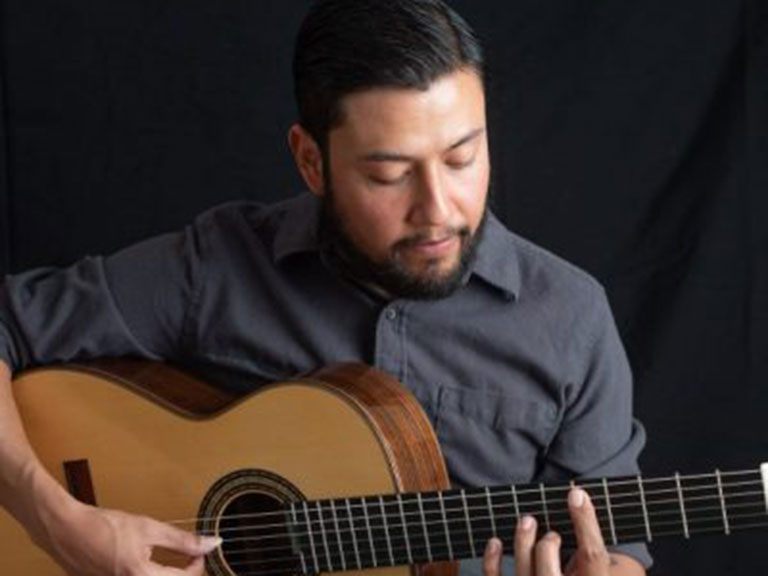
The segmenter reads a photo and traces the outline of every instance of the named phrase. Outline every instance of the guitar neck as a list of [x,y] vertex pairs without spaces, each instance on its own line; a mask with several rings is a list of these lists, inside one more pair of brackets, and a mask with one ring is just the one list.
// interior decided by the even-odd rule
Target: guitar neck
[[[399,494],[295,503],[290,508],[294,547],[300,559],[301,572],[308,573],[464,559],[482,555],[488,539],[496,535],[506,542],[512,542],[517,521],[523,515],[536,516],[540,534],[553,529],[561,535],[565,547],[576,547],[568,510],[567,497],[571,484],[525,484],[433,492]],[[609,545],[652,540],[667,536],[691,537],[702,534],[729,534],[733,531],[768,525],[768,465],[763,464],[760,469],[734,472],[715,471],[707,474],[653,478],[629,477],[586,481],[578,485],[590,493],[605,542]]]

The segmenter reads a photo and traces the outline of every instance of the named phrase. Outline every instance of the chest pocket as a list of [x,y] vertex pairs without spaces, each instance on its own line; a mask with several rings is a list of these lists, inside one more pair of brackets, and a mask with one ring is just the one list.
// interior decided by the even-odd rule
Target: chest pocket
[[439,395],[436,419],[436,430],[452,480],[463,486],[493,485],[523,482],[531,479],[555,432],[559,414],[554,402],[537,402],[519,396],[492,394],[469,389],[442,388]]

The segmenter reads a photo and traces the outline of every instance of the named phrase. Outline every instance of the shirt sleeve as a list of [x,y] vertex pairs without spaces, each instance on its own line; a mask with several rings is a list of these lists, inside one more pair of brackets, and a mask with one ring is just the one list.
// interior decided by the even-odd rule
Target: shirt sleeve
[[[641,423],[633,417],[632,376],[630,366],[604,292],[601,288],[596,291],[591,312],[585,322],[590,334],[586,340],[581,382],[570,382],[566,390],[566,408],[560,428],[549,449],[540,475],[544,481],[563,477],[563,473],[583,479],[635,475],[639,473],[638,457],[645,444],[645,431]],[[615,551],[632,556],[647,568],[651,566],[652,560],[644,544],[632,544],[612,547]]]
[[0,355],[14,372],[37,365],[107,356],[135,356],[153,359],[170,358],[178,354],[182,343],[187,312],[193,299],[197,268],[197,238],[193,227],[181,232],[163,235],[140,243],[107,257],[87,257],[67,268],[42,268],[7,277],[0,287]]

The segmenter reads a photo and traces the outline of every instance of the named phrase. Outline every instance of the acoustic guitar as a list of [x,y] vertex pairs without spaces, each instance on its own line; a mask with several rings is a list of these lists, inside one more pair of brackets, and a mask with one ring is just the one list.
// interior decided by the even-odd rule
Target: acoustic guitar
[[[567,546],[575,544],[567,510],[568,484],[525,484],[451,489],[435,434],[416,399],[399,382],[367,366],[351,364],[333,367],[287,382],[268,385],[238,399],[168,366],[141,361],[120,360],[33,370],[14,380],[14,391],[29,438],[46,468],[76,497],[88,503],[154,517],[200,533],[221,535],[224,544],[206,558],[209,576],[274,576],[374,569],[396,576],[418,571],[441,576],[455,576],[458,559],[481,556],[487,539],[495,535],[511,542],[519,515],[536,515],[541,530],[558,530]],[[607,544],[652,540],[667,535],[725,534],[768,523],[767,467],[761,469],[658,478],[629,477],[580,481],[593,499]],[[25,532],[0,510],[0,534],[4,575],[63,576],[63,571],[30,542]],[[183,559],[164,556],[159,561],[179,564]]]

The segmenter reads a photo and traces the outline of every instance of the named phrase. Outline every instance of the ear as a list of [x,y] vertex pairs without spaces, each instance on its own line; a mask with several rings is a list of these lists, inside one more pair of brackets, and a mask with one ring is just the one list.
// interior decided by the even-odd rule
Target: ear
[[318,196],[322,196],[324,192],[323,167],[322,156],[319,146],[314,139],[303,127],[298,124],[294,124],[289,130],[288,135],[288,142],[298,169],[304,181],[314,195]]

